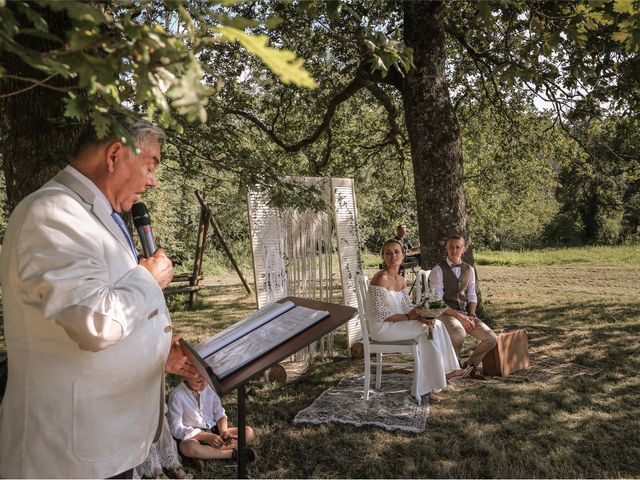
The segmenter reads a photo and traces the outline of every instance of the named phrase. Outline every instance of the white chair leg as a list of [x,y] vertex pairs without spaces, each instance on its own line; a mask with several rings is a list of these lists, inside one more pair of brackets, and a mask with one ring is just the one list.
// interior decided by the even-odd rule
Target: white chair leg
[[416,391],[415,395],[416,401],[418,406],[421,406],[421,398],[419,394],[418,396],[417,389],[416,375],[420,375],[419,369],[417,348],[414,348],[413,353],[414,366],[413,367],[413,374],[412,385],[416,385]]
[[365,401],[369,400],[370,383],[371,377],[371,368],[370,355],[364,355],[364,366],[365,364],[364,373],[364,387],[363,394]]
[[382,366],[382,354],[377,352],[376,357],[376,363],[377,361],[376,370],[376,378],[375,387],[377,391],[381,388]]

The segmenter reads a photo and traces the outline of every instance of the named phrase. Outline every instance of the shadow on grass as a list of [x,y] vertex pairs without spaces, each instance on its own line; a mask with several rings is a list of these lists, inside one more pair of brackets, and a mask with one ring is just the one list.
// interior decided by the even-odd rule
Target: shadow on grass
[[[637,375],[640,346],[636,333],[640,324],[640,307],[611,303],[575,302],[549,307],[511,306],[495,312],[509,321],[496,321],[498,330],[507,326],[528,329],[531,350],[603,371],[601,376],[565,378],[557,381],[499,385],[445,392],[445,402],[433,407],[424,433],[419,435],[385,431],[378,428],[328,424],[316,426],[293,426],[291,422],[297,412],[307,407],[323,392],[349,373],[362,373],[362,361],[338,357],[331,361],[317,362],[301,380],[283,386],[255,384],[257,394],[248,402],[248,422],[258,427],[257,446],[260,459],[248,469],[251,476],[265,478],[431,478],[640,477],[640,468],[637,433],[640,428],[640,380]],[[234,477],[235,470],[212,465],[205,475],[227,478]],[[226,401],[231,419],[235,418],[235,405],[230,404]],[[470,340],[466,345],[467,352],[474,346]]]
[[623,305],[612,303],[581,302],[547,307],[510,307],[493,311],[493,316],[508,320],[494,321],[494,328],[497,333],[502,329],[522,328],[527,330],[530,349],[584,365],[589,367],[604,368],[617,372],[622,364],[628,364],[635,369],[639,367],[637,331],[640,320],[640,305]]
[[251,470],[252,476],[268,478],[397,478],[434,477],[475,478],[498,477],[584,477],[639,476],[635,441],[638,424],[638,378],[611,389],[607,382],[592,378],[574,378],[548,384],[508,385],[447,393],[445,405],[433,406],[426,433],[419,435],[388,432],[372,427],[358,428],[335,424],[297,427],[290,424],[295,413],[309,404],[329,385],[309,381],[309,390],[292,385],[281,387],[278,400],[267,397],[255,400],[252,418],[261,425],[258,444],[262,459]]

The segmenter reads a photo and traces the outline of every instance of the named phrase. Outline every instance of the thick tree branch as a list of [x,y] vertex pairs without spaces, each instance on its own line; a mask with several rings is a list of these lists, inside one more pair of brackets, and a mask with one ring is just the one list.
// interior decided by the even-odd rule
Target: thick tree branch
[[322,121],[309,136],[291,144],[285,143],[276,133],[273,128],[270,128],[253,114],[243,111],[235,109],[225,109],[226,112],[242,117],[250,121],[269,136],[271,140],[287,152],[297,152],[307,146],[311,145],[328,129],[339,105],[349,99],[360,90],[367,87],[370,83],[369,76],[359,68],[354,79],[332,98],[328,104]]
[[406,143],[407,139],[402,135],[402,129],[398,123],[399,113],[391,98],[379,85],[372,83],[366,87],[379,102],[380,102],[387,112],[387,119],[390,126],[390,130],[386,137],[396,144],[400,144],[399,139]]

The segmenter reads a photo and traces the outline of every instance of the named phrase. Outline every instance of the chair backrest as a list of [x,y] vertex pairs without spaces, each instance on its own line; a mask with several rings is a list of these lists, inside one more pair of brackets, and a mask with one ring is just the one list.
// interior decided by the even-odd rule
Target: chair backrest
[[355,279],[355,287],[361,330],[363,339],[363,343],[369,341],[369,335],[366,314],[366,305],[369,282],[368,276],[361,274],[356,274]]
[[429,291],[429,277],[431,270],[419,270],[416,276],[416,281],[414,287],[412,291],[412,301],[417,304]]

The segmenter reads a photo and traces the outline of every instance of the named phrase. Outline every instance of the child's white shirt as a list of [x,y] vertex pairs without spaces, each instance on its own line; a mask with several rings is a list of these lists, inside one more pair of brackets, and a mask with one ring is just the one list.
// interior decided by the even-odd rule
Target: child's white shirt
[[168,417],[171,433],[177,439],[185,440],[193,437],[205,429],[209,429],[214,427],[220,419],[226,415],[220,399],[216,392],[208,385],[204,390],[200,392],[200,405],[196,400],[192,392],[187,386],[183,380],[171,392],[168,399]]

